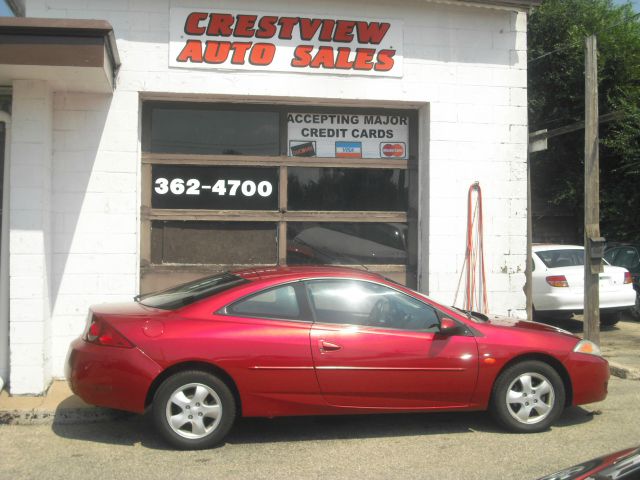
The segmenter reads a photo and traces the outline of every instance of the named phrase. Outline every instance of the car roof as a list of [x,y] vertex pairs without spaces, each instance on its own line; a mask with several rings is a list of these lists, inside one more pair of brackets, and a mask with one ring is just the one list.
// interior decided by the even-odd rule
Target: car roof
[[334,266],[328,266],[315,265],[311,266],[277,266],[246,269],[230,272],[250,281],[259,280],[270,280],[278,278],[285,278],[292,279],[297,278],[330,277],[358,278],[362,279],[379,280],[385,278],[378,274],[357,268]]
[[577,245],[550,244],[549,244],[532,244],[532,250],[535,251],[561,250],[583,250],[584,248],[583,246]]

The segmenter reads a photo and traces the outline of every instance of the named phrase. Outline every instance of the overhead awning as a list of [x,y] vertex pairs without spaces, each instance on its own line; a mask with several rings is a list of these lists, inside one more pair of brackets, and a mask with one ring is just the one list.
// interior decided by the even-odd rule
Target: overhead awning
[[106,93],[113,90],[120,62],[112,26],[107,21],[95,20],[0,17],[0,84],[10,85],[13,80],[22,79],[47,80],[56,91],[101,92]]

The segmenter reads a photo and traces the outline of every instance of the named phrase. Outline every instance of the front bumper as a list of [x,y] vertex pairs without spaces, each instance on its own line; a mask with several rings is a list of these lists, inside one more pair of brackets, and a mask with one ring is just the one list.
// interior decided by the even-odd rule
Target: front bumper
[[599,356],[572,352],[565,363],[572,382],[573,398],[572,405],[581,405],[601,401],[606,398],[608,391],[608,381],[610,376],[609,365],[607,360]]
[[98,406],[140,413],[144,412],[146,396],[152,381],[162,372],[161,368],[141,351],[137,348],[120,348],[95,345],[78,338],[71,343],[65,366],[65,374],[72,391],[87,403]]

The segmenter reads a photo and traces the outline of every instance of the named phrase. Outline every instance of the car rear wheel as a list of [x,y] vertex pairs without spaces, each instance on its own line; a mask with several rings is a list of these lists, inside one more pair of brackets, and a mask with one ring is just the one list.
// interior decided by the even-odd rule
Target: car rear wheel
[[184,371],[175,374],[165,380],[158,389],[153,402],[152,413],[155,426],[166,441],[180,449],[203,449],[212,447],[221,442],[232,426],[236,415],[236,407],[234,397],[228,386],[219,378],[209,373],[198,371]]
[[507,368],[498,378],[495,383],[490,407],[491,413],[498,422],[507,429],[516,432],[539,432],[548,429],[560,416],[564,407],[565,399],[565,390],[562,380],[556,371],[549,365],[540,361],[523,361]]

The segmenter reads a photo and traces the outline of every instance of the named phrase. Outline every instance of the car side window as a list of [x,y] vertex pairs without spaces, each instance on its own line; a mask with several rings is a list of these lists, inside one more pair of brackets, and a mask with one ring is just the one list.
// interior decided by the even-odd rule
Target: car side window
[[616,255],[619,250],[619,249],[614,248],[609,250],[605,252],[604,257],[605,260],[609,263],[613,265],[616,265],[615,260]]
[[438,316],[436,310],[428,305],[403,293],[382,285],[369,282],[353,280],[315,280],[306,282],[311,305],[314,310],[316,322],[367,326],[420,331],[437,331],[439,324]]
[[237,302],[227,307],[226,312],[233,315],[244,315],[252,317],[256,317],[290,319],[299,319],[301,314],[294,286],[290,285],[285,285],[259,292]]
[[620,253],[616,257],[616,265],[631,269],[637,268],[640,263],[640,258],[635,248],[629,247],[620,249]]

